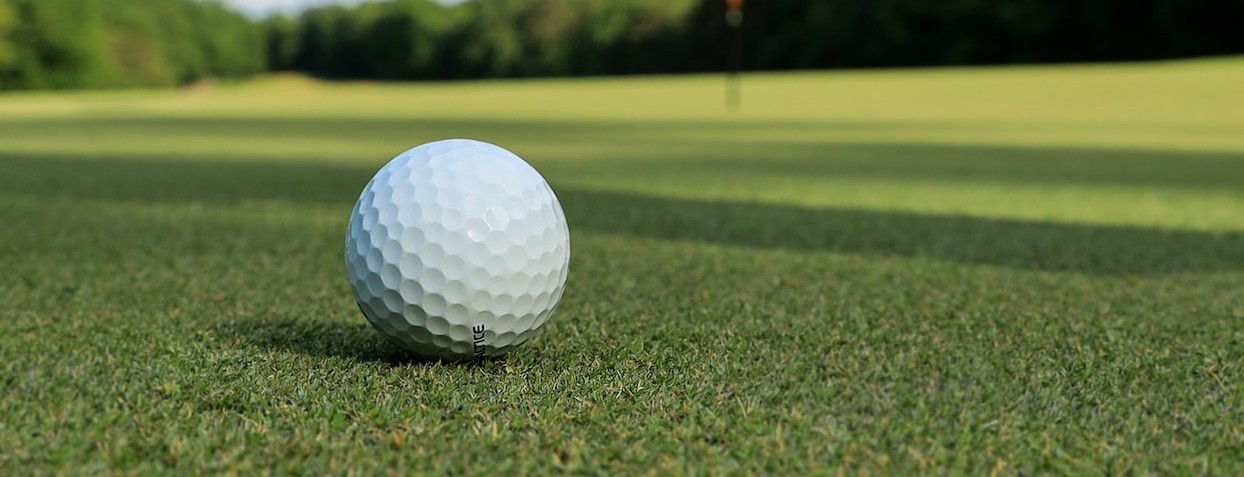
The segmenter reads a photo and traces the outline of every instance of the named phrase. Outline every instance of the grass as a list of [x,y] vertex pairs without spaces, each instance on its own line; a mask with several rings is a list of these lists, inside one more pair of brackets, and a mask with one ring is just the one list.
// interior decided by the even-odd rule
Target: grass
[[[1226,59],[1137,65],[758,75],[746,78],[744,110],[725,114],[719,77],[698,77],[403,85],[325,84],[284,77],[210,91],[0,95],[0,455],[0,467],[26,473],[455,473],[636,473],[1121,474],[1239,474],[1244,467],[1244,201],[1244,61]],[[468,366],[414,361],[380,339],[363,321],[349,295],[340,254],[347,215],[363,183],[391,156],[420,142],[459,135],[500,143],[535,163],[560,194],[572,227],[572,274],[564,301],[542,336],[501,360]]]

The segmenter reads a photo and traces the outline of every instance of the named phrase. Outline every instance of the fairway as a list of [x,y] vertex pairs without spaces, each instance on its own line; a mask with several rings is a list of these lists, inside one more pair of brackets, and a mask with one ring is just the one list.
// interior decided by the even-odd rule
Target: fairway
[[[184,91],[4,94],[0,104],[0,468],[36,473],[180,472],[409,474],[584,473],[927,473],[1240,474],[1244,466],[1244,59],[1233,58],[1133,65],[771,74],[745,76],[741,111],[725,112],[723,78],[699,76],[408,84],[324,83],[290,75]],[[571,232],[571,271],[564,299],[541,335],[500,360],[466,366],[413,360],[371,330],[351,298],[342,257],[346,221],[364,183],[391,157],[422,142],[466,136],[502,145],[528,160],[547,178],[564,206]]]

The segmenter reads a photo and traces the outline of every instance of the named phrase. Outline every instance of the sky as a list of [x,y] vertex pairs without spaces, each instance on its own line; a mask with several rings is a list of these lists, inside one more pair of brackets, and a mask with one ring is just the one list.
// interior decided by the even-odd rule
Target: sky
[[[224,2],[252,16],[260,17],[278,13],[295,13],[309,7],[333,4],[357,4],[367,0],[224,0]],[[454,1],[442,1],[442,3],[457,3]]]
[[252,16],[265,16],[277,13],[294,13],[309,7],[330,4],[357,4],[360,0],[224,0],[224,3],[232,6]]

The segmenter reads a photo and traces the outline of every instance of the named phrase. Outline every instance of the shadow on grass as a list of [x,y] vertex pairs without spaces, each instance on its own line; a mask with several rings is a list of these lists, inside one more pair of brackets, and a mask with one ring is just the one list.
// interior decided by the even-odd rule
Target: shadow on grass
[[310,162],[275,162],[261,158],[235,158],[231,161],[222,161],[220,157],[197,155],[174,159],[144,158],[126,158],[116,154],[79,156],[47,154],[0,154],[0,167],[7,172],[0,174],[0,195],[17,195],[36,198],[147,203],[196,203],[232,205],[244,202],[269,200],[302,203],[353,203],[365,184],[384,162],[380,161],[369,167],[350,167]]
[[[449,137],[476,137],[514,147],[521,155],[527,147],[545,149],[545,157],[529,157],[543,170],[631,176],[641,180],[654,174],[682,176],[710,171],[718,174],[953,181],[985,181],[1010,184],[1142,186],[1164,188],[1244,188],[1244,154],[1238,152],[1097,147],[961,144],[851,140],[841,137],[827,142],[826,133],[909,131],[970,131],[1015,130],[1014,124],[911,121],[795,121],[749,120],[719,121],[673,120],[586,121],[435,118],[181,118],[171,117],[139,118],[100,117],[0,122],[0,130],[12,137],[65,137],[65,141],[80,142],[96,138],[138,144],[152,137],[192,138],[198,146],[148,153],[146,158],[116,153],[88,154],[104,161],[83,161],[61,155],[0,152],[0,163],[32,172],[50,168],[88,178],[107,178],[139,186],[157,187],[145,195],[155,197],[180,195],[156,184],[138,183],[146,174],[129,165],[155,168],[153,173],[176,174],[262,186],[258,179],[276,180],[275,185],[299,183],[322,170],[311,164],[304,174],[290,164],[273,164],[265,157],[242,158],[255,174],[235,174],[235,165],[219,161],[231,148],[212,149],[213,140],[222,146],[241,138],[261,139],[275,145],[329,137],[389,146],[393,155],[420,142]],[[371,166],[348,169],[346,176],[368,178],[390,157],[369,157]],[[44,183],[71,185],[76,178],[45,174]],[[289,180],[271,175],[272,168],[284,168]],[[325,152],[324,158],[343,159],[342,152]],[[188,192],[212,194],[207,188],[191,188]],[[0,190],[22,184],[6,184],[0,176]],[[130,194],[143,194],[146,189],[137,186]],[[268,189],[250,186],[254,193]]]
[[1040,222],[838,208],[813,208],[779,205],[653,197],[620,192],[565,188],[557,190],[573,229],[600,233],[765,248],[908,257],[917,257],[1045,271],[1070,271],[1106,275],[1231,271],[1244,270],[1244,234],[1169,230],[1136,227]]
[[[163,128],[195,134],[198,139],[218,138],[223,145],[238,134],[289,134],[291,142],[307,137],[373,138],[376,144],[392,144],[394,154],[422,139],[459,136],[508,139],[531,148],[551,141],[559,146],[532,161],[553,178],[608,178],[641,183],[654,177],[694,177],[704,174],[741,177],[894,180],[1042,185],[1117,186],[1168,189],[1212,189],[1234,191],[1244,189],[1244,154],[1228,152],[1146,150],[1097,147],[1049,147],[877,142],[759,141],[753,128],[796,128],[795,124],[674,122],[657,127],[643,122],[570,123],[554,122],[327,119],[234,120],[212,119],[111,119],[101,120],[54,121],[58,129],[81,123],[81,129],[112,137],[133,137],[135,143]],[[0,152],[0,193],[162,202],[234,202],[247,199],[328,202],[355,198],[370,176],[390,158],[382,155],[353,165],[327,164],[323,160],[341,160],[340,153],[283,160],[201,147],[197,149],[139,153],[100,152],[90,153]],[[797,129],[833,131],[864,127],[853,123],[799,123]],[[32,137],[51,126],[35,121],[3,125],[5,130],[27,126]],[[696,130],[737,132],[738,139],[696,138]],[[646,147],[626,149],[608,146],[627,142]]]
[[[559,186],[555,183],[573,231],[587,230],[607,234],[764,248],[923,258],[1046,271],[1068,271],[1106,275],[1183,273],[1244,270],[1244,234],[1167,230],[1138,227],[1027,221],[840,208],[821,208],[648,196],[641,194]],[[171,160],[140,160],[109,157],[96,161],[53,156],[0,156],[6,174],[0,175],[0,195],[61,200],[236,204],[254,199],[339,205],[343,219],[375,167],[253,161],[213,162],[211,158]],[[834,169],[831,162],[820,166],[826,174]],[[590,170],[592,162],[581,165]]]
[[323,319],[300,319],[284,317],[265,319],[240,319],[214,325],[211,330],[224,339],[270,350],[284,351],[313,357],[336,358],[366,362],[376,362],[391,366],[401,366],[415,364],[435,364],[438,360],[422,358],[399,348],[385,341],[379,334],[360,318],[357,322],[347,323]]

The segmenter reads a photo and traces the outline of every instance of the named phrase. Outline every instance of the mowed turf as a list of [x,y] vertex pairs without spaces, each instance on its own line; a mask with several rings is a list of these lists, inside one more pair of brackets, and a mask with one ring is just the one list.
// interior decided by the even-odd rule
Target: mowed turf
[[[824,473],[865,471],[876,474],[1239,474],[1244,465],[1244,60],[1228,59],[1164,64],[758,75],[745,78],[743,110],[726,113],[721,79],[713,76],[399,85],[333,85],[287,77],[196,91],[3,95],[0,103],[0,468],[25,473],[228,473],[483,474],[565,471],[613,474]],[[472,366],[418,361],[386,343],[366,324],[350,297],[342,260],[345,223],[358,192],[383,162],[411,146],[445,137],[470,137],[502,144],[543,171],[561,198],[572,230],[572,272],[563,302],[541,336],[502,359]]]

